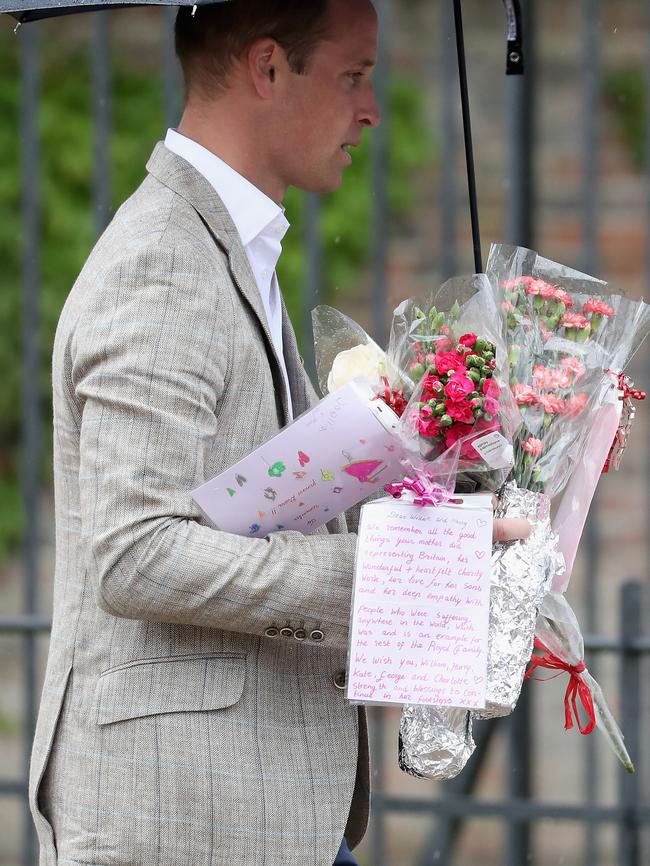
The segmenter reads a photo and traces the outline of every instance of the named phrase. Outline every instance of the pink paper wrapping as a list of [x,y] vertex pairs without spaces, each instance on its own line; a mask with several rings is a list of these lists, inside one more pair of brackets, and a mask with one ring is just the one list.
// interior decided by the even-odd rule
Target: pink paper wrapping
[[553,521],[553,528],[559,537],[558,549],[564,556],[566,571],[553,577],[552,592],[564,593],[569,583],[578,547],[592,500],[606,460],[612,446],[620,422],[622,405],[618,387],[612,388],[608,381],[607,390],[603,403],[594,415],[590,433],[580,462],[576,467],[566,488]]

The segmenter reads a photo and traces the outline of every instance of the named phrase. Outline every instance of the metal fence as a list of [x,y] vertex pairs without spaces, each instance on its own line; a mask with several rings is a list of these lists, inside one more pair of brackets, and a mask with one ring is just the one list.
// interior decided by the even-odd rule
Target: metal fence
[[[475,755],[465,772],[430,798],[394,795],[385,784],[385,771],[395,755],[386,751],[386,713],[375,709],[371,713],[374,774],[373,819],[366,854],[373,866],[387,865],[387,819],[392,814],[422,815],[430,827],[416,864],[455,864],[454,847],[467,820],[491,817],[503,822],[506,832],[502,862],[508,866],[538,863],[531,829],[540,819],[577,823],[585,827],[584,864],[595,866],[602,862],[598,848],[598,828],[608,825],[618,828],[617,866],[639,866],[643,862],[642,827],[650,824],[650,806],[643,785],[648,768],[643,752],[643,726],[648,703],[647,682],[642,675],[642,655],[650,652],[650,639],[643,636],[641,584],[631,582],[621,592],[618,638],[597,637],[599,587],[595,579],[587,581],[584,601],[590,669],[603,653],[615,657],[620,688],[620,717],[630,750],[641,769],[635,777],[620,773],[615,804],[600,805],[598,743],[591,741],[585,753],[582,803],[542,802],[533,797],[534,758],[530,747],[535,728],[527,690],[511,719],[483,725]],[[0,798],[19,798],[24,802],[22,864],[32,866],[37,862],[36,843],[26,803],[26,780],[40,685],[37,669],[37,643],[50,627],[38,594],[39,547],[42,539],[40,462],[43,442],[38,389],[41,220],[42,210],[39,140],[39,58],[41,43],[49,25],[27,25],[19,30],[21,99],[22,229],[23,365],[22,490],[27,519],[22,549],[22,614],[0,617],[0,635],[13,635],[21,644],[23,711],[23,759],[20,779],[0,779]],[[525,4],[527,76],[507,81],[502,133],[506,153],[504,238],[510,242],[534,246],[540,193],[535,187],[538,50],[540,3],[528,0]],[[582,250],[577,264],[590,273],[599,270],[600,161],[603,15],[601,0],[580,0],[580,29],[575,41],[583,56],[581,80],[581,193],[575,207],[582,229]],[[391,39],[407,0],[375,0],[383,25],[376,90],[385,123],[373,134],[373,239],[370,263],[374,333],[380,343],[385,340],[389,291],[387,271],[390,230],[387,189],[389,128],[387,89],[390,75]],[[94,132],[93,204],[97,234],[110,218],[110,171],[111,99],[109,17],[112,13],[95,14],[92,23],[92,120]],[[433,0],[436,42],[430,48],[441,166],[457,164],[459,137],[457,78],[454,65],[451,2]],[[466,196],[462,173],[442,169],[438,183],[439,237],[430,240],[437,250],[436,278],[441,279],[458,272],[468,259],[469,242],[463,231]],[[306,311],[323,296],[323,251],[320,235],[321,202],[317,196],[307,196],[305,213]],[[479,799],[472,795],[492,744],[506,730],[508,777],[506,794],[498,799]],[[179,80],[170,36],[174,13],[168,10],[160,14],[162,54],[160,73],[165,93],[165,119],[171,126],[179,115]],[[598,510],[593,511],[584,541],[587,573],[597,575],[600,545]],[[646,102],[650,93],[650,10],[644,22],[649,34],[646,55]],[[482,5],[476,1],[465,4],[468,18]],[[650,166],[650,120],[646,137],[646,164]],[[650,186],[647,197],[646,237],[650,230]],[[645,280],[650,286],[650,242]],[[480,194],[481,148],[477,146]]]

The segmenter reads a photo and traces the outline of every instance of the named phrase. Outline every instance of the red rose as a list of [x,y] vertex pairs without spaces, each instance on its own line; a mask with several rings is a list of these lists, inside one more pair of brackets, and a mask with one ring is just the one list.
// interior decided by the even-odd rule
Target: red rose
[[475,383],[466,376],[464,372],[455,372],[450,378],[444,389],[445,394],[451,401],[460,401],[475,390]]
[[445,375],[451,370],[464,370],[466,366],[465,359],[464,357],[455,352],[437,352],[435,358],[435,363],[436,369],[439,375]]
[[477,340],[477,336],[473,334],[465,334],[459,338],[459,344],[460,344],[469,348],[473,348]]

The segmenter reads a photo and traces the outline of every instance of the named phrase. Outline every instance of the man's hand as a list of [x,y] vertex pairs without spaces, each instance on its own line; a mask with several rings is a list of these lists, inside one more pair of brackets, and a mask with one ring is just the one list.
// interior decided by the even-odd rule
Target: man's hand
[[531,526],[527,519],[520,518],[502,518],[493,520],[493,542],[506,542],[528,538],[531,532]]

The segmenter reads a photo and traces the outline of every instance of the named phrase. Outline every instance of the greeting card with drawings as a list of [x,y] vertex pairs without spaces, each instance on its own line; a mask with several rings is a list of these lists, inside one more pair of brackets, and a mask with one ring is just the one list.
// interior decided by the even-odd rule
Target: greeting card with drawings
[[354,702],[484,708],[486,691],[492,521],[492,504],[490,495],[478,494],[463,497],[458,503],[424,507],[382,499],[363,506],[358,541],[351,625],[347,697]]
[[254,537],[263,537],[274,531],[293,529],[308,534],[403,474],[400,462],[402,451],[396,432],[398,418],[384,402],[377,399],[368,385],[356,380],[324,399],[269,441],[227,470],[193,491],[192,496],[208,519],[219,529]]

